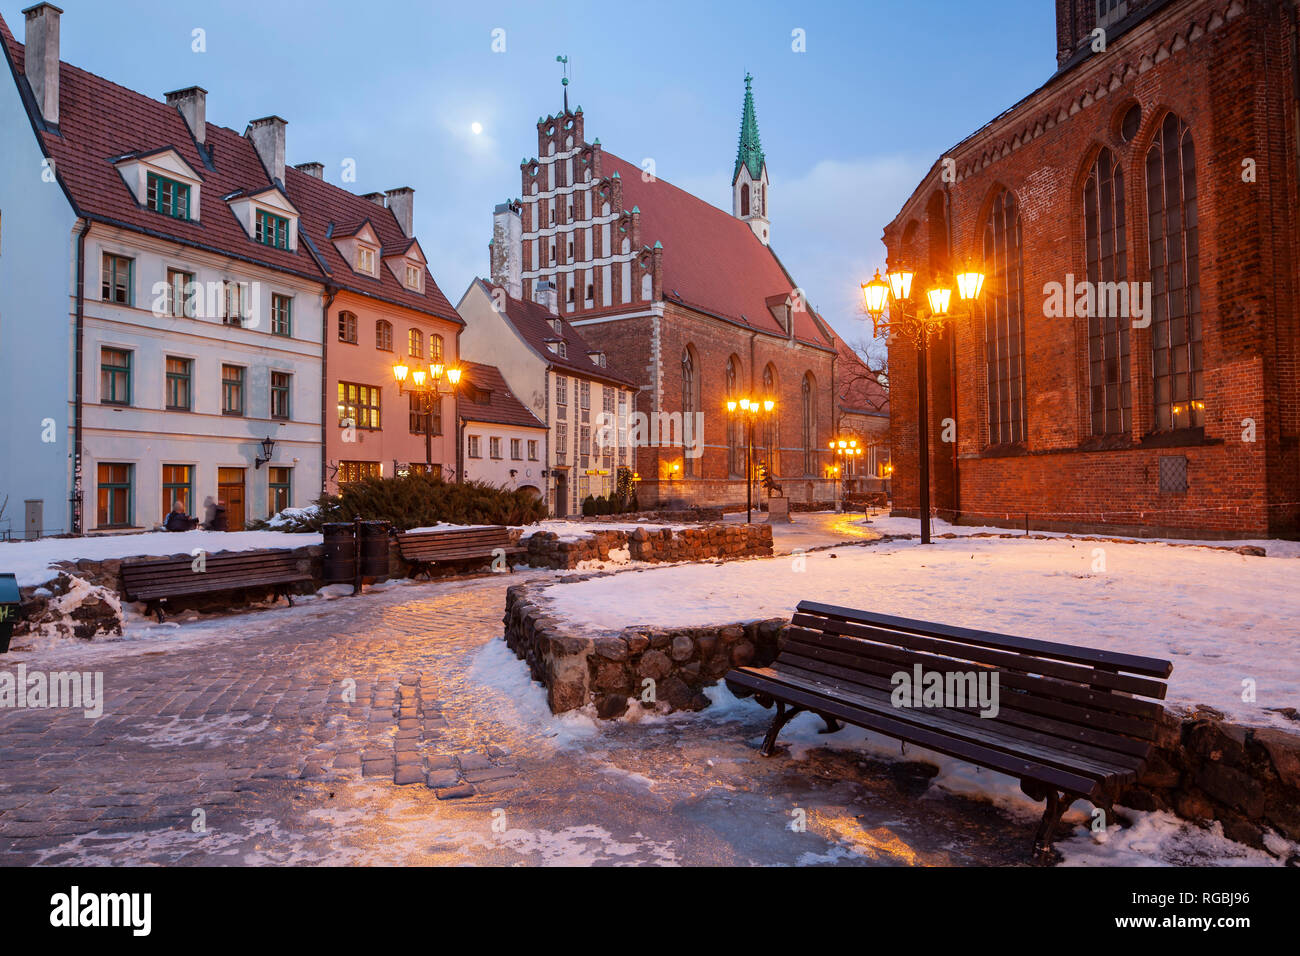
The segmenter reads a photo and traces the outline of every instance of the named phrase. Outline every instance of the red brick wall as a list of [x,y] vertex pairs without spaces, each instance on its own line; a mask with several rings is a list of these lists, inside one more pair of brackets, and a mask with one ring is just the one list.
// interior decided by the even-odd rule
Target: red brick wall
[[[947,185],[955,257],[978,253],[989,202],[998,188],[1010,189],[1019,201],[1023,232],[1028,442],[1013,455],[998,457],[989,449],[982,309],[951,320],[953,341],[935,341],[930,364],[934,504],[941,513],[976,523],[1030,525],[1045,527],[1146,529],[1212,536],[1282,534],[1298,531],[1300,470],[1297,371],[1297,176],[1292,13],[1284,5],[1262,0],[1188,0],[1158,9],[1150,18],[952,151],[958,181],[945,185],[942,160],[885,232],[891,263],[911,262],[923,291],[936,268],[930,239]],[[1050,318],[1044,314],[1044,284],[1085,277],[1081,188],[1098,148],[1108,146],[1124,166],[1128,280],[1149,280],[1145,153],[1163,117],[1170,109],[1189,123],[1196,154],[1206,407],[1203,437],[1154,435],[1150,329],[1130,330],[1133,428],[1102,451],[1090,439],[1086,319]],[[911,345],[897,341],[891,349],[895,504],[905,514],[917,511],[916,358]],[[1159,458],[1186,455],[1190,488],[1180,495],[1159,492]],[[1130,143],[1120,142],[1118,120],[1135,101],[1143,110],[1140,130]],[[940,441],[940,420],[949,409],[957,423],[955,476],[953,446]],[[1257,182],[1242,182],[1243,159],[1256,162]],[[1242,441],[1244,418],[1256,422],[1257,442]]]

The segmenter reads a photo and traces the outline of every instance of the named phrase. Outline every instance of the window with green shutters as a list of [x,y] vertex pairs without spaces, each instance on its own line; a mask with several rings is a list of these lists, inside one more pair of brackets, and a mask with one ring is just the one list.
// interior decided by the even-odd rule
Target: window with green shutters
[[131,404],[131,353],[126,350],[111,348],[101,348],[101,403],[126,406]]
[[271,298],[271,330],[273,334],[288,337],[292,336],[292,298],[284,295],[273,294]]
[[102,463],[97,466],[97,524],[99,528],[128,527],[132,525],[132,489],[133,465],[129,463]]
[[272,419],[289,420],[291,416],[291,389],[292,377],[290,373],[280,372],[271,372],[270,405]]
[[291,495],[292,469],[288,467],[270,467],[268,481],[268,499],[269,514],[274,515],[290,507]]
[[281,249],[288,249],[288,237],[289,223],[288,219],[262,210],[256,210],[256,240],[263,244]]
[[175,502],[180,501],[188,514],[193,512],[193,478],[194,468],[190,465],[182,465],[162,464],[162,520],[166,520],[167,515],[172,511]]
[[189,359],[169,356],[166,359],[166,409],[174,411],[192,411],[192,395],[191,386],[193,361]]
[[147,173],[147,186],[146,205],[155,211],[171,217],[186,220],[190,219],[190,190],[189,186],[153,173]]
[[244,368],[232,365],[222,365],[222,414],[232,416],[244,416]]

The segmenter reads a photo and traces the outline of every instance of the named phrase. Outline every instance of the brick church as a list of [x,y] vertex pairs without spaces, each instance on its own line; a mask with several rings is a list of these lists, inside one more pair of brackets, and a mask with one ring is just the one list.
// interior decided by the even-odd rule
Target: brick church
[[[971,314],[960,308],[930,347],[931,497],[938,515],[968,524],[1212,537],[1294,535],[1300,528],[1300,418],[1298,310],[1297,92],[1300,86],[1296,5],[1276,0],[1057,0],[1057,70],[1043,85],[942,155],[884,232],[891,268],[911,267],[921,291],[969,261],[987,274],[983,294]],[[902,339],[890,345],[895,510],[918,513],[917,359],[915,346]]]
[[[595,351],[638,386],[635,408],[650,425],[644,442],[637,442],[635,465],[641,504],[743,506],[746,499],[746,428],[727,409],[728,399],[772,400],[776,407],[754,420],[752,472],[766,465],[793,501],[832,501],[836,460],[827,446],[845,427],[844,409],[862,406],[860,369],[845,377],[844,368],[857,360],[817,312],[772,249],[771,184],[759,133],[751,82],[747,75],[739,146],[732,181],[733,202],[730,214],[674,186],[586,139],[582,107],[561,112],[537,121],[537,157],[521,163],[522,197],[497,207],[491,249],[491,281],[515,299],[555,302],[561,315]],[[856,420],[869,423],[881,461],[887,460],[887,405],[878,388],[869,398],[878,414]]]

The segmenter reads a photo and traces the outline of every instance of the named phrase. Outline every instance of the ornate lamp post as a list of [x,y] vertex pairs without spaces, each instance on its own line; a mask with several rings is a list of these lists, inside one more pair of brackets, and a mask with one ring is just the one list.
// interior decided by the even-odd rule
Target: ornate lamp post
[[[427,369],[419,368],[414,370],[400,362],[393,367],[394,378],[398,385],[400,394],[412,394],[417,396],[424,423],[426,462],[425,466],[428,473],[432,472],[432,459],[433,413],[436,408],[440,410],[442,398],[447,394],[456,394],[462,371],[457,368],[449,369],[440,362],[431,363]],[[457,407],[457,480],[460,481],[459,452],[459,411]],[[443,385],[444,378],[450,387],[444,392]]]
[[747,523],[752,523],[753,496],[753,470],[752,466],[753,452],[753,433],[759,414],[770,415],[775,407],[775,401],[769,398],[761,401],[743,398],[738,400],[729,400],[726,404],[728,415],[734,418],[740,417],[743,422],[742,426],[745,430],[746,462]]
[[[931,541],[930,506],[928,381],[928,350],[930,337],[942,331],[950,311],[952,290],[945,282],[938,282],[926,292],[928,310],[912,309],[912,285],[915,273],[905,270],[890,271],[886,282],[877,270],[872,280],[862,284],[865,307],[873,322],[873,337],[908,338],[916,345],[918,358],[919,505],[922,543],[927,545]],[[955,278],[959,299],[966,304],[968,313],[973,315],[974,302],[982,291],[984,275],[967,265]]]
[[863,454],[863,449],[859,445],[856,439],[849,438],[845,439],[831,439],[829,447],[836,462],[831,468],[832,473],[837,479],[835,486],[836,496],[835,506],[837,513],[843,510],[843,481],[845,473],[845,463]]

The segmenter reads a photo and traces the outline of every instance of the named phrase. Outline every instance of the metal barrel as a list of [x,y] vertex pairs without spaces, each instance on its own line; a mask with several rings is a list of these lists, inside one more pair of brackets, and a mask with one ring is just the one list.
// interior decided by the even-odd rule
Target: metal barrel
[[327,584],[352,583],[356,574],[357,546],[351,522],[326,523],[322,527],[324,551],[324,579]]
[[389,573],[389,537],[390,523],[386,521],[372,520],[360,522],[360,546],[361,576],[366,577],[387,577]]

